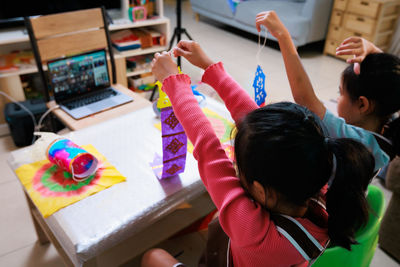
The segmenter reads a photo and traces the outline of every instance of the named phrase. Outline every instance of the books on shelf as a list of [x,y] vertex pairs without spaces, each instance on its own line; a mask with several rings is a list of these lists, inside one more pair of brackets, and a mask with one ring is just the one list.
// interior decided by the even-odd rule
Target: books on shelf
[[24,51],[19,51],[13,52],[9,54],[0,55],[0,73],[5,73],[15,71],[26,68],[32,68],[36,67],[33,54],[32,51],[26,50]]
[[130,30],[124,30],[116,32],[111,34],[111,38],[112,44],[118,51],[124,51],[134,49],[141,48],[141,43],[139,37],[137,36],[129,29]]
[[165,45],[165,37],[160,33],[154,30],[144,29],[125,29],[127,30],[122,30],[111,34],[111,38],[112,44],[118,51],[124,51],[137,49],[141,48],[143,49],[152,47],[154,45]]

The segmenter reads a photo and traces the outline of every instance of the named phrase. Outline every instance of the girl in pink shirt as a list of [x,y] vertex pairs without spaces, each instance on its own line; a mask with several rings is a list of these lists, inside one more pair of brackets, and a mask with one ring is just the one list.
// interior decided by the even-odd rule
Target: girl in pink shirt
[[[325,138],[320,119],[306,108],[287,102],[272,104],[259,108],[244,90],[225,72],[222,63],[215,63],[208,58],[197,43],[189,41],[181,41],[174,50],[175,56],[183,56],[191,63],[205,70],[202,81],[212,86],[224,101],[236,124],[237,129],[234,143],[236,166],[230,161],[220,143],[210,123],[201,110],[190,88],[190,78],[184,74],[178,74],[178,69],[169,53],[155,54],[152,70],[158,80],[163,82],[163,88],[170,98],[176,116],[182,124],[189,139],[194,145],[193,155],[197,160],[201,178],[219,212],[219,221],[223,230],[229,238],[228,255],[228,265],[237,267],[278,266],[305,266],[313,259],[304,254],[277,225],[276,214],[280,214],[292,220],[308,233],[322,251],[328,240],[335,245],[350,249],[350,245],[355,243],[354,234],[359,227],[367,222],[368,212],[365,191],[373,173],[374,159],[366,148],[356,140]],[[142,266],[184,266],[163,251],[151,250],[142,258]],[[326,184],[331,184],[326,192]]]

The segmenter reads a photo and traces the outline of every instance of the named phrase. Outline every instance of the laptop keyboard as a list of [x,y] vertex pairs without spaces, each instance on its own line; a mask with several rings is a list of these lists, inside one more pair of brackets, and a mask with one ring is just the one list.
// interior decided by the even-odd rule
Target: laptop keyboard
[[100,101],[109,97],[117,94],[113,89],[109,88],[99,92],[95,92],[89,95],[86,95],[75,99],[71,101],[65,102],[63,103],[67,108],[71,110],[84,106]]

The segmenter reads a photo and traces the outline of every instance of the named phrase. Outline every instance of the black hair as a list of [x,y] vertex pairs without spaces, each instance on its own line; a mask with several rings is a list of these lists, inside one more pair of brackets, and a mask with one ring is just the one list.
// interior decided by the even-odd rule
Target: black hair
[[289,203],[299,206],[304,206],[308,199],[319,194],[323,186],[327,184],[333,168],[333,157],[335,153],[337,160],[336,176],[332,185],[327,194],[327,202],[329,237],[334,244],[350,249],[350,245],[355,243],[354,236],[355,232],[359,227],[367,222],[368,216],[367,203],[365,197],[365,190],[373,175],[374,160],[370,152],[359,142],[349,139],[326,139],[319,118],[306,108],[293,103],[285,102],[280,102],[257,109],[248,114],[237,126],[237,132],[234,146],[238,173],[251,185],[255,180],[265,187],[271,187],[280,193]]
[[356,75],[353,69],[354,65],[350,65],[342,72],[343,88],[349,95],[352,102],[356,101],[360,96],[364,96],[374,104],[374,115],[381,120],[381,129],[390,130],[386,134],[383,130],[383,135],[391,139],[394,144],[396,154],[400,156],[400,118],[395,122],[392,120],[393,114],[400,110],[400,58],[394,55],[384,53],[368,54],[360,65],[360,75]]

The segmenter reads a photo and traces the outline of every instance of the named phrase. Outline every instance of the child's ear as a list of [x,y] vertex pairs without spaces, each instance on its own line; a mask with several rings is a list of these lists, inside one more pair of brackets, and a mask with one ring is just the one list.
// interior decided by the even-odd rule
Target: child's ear
[[269,210],[273,210],[277,206],[278,202],[278,198],[279,198],[277,191],[272,188],[267,188],[265,189],[266,193],[266,206]]
[[358,107],[361,114],[366,115],[367,115],[373,112],[374,110],[374,106],[373,102],[364,96],[360,96],[358,99]]
[[264,186],[259,183],[258,181],[254,181],[251,187],[252,188],[249,188],[251,192],[250,192],[255,200],[259,202],[263,205],[267,204],[266,203],[266,192]]

